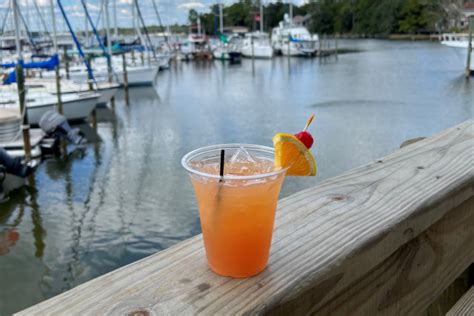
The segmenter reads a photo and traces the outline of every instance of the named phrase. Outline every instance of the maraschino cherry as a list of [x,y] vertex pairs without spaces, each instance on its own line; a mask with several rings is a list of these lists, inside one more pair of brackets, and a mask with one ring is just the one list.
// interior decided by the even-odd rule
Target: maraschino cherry
[[294,135],[299,140],[309,149],[310,149],[314,142],[312,135],[307,131],[307,129],[311,123],[314,118],[314,113],[309,119],[306,124],[305,128],[300,132]]

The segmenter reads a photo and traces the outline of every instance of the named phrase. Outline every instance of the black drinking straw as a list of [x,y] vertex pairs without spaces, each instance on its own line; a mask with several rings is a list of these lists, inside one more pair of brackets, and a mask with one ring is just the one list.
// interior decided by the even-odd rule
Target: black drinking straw
[[221,176],[220,182],[223,182],[224,173],[225,155],[225,150],[221,150],[220,163],[220,178]]

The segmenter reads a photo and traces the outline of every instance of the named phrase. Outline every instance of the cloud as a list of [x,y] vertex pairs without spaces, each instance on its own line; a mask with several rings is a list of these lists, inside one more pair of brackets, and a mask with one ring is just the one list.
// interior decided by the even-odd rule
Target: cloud
[[183,3],[179,5],[178,4],[178,8],[183,10],[200,9],[205,8],[206,6],[200,2],[189,2],[187,3]]

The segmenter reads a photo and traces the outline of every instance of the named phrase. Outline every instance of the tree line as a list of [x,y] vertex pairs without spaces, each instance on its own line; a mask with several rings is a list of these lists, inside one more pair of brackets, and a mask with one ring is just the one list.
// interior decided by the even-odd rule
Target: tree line
[[[314,0],[302,6],[293,6],[293,16],[300,15],[309,17],[307,26],[311,32],[323,34],[331,34],[338,33],[368,36],[382,36],[392,34],[424,34],[450,31],[453,27],[453,21],[459,20],[462,7],[466,0]],[[243,26],[253,30],[260,29],[255,17],[259,14],[259,0],[241,0],[223,8],[225,26]],[[198,18],[200,18],[202,28],[208,34],[213,35],[218,33],[219,23],[219,8],[217,4],[210,7],[208,12],[200,14],[194,10],[190,10],[188,19],[191,25],[196,25]],[[289,12],[289,5],[286,0],[264,4],[264,28],[268,32],[282,20],[284,14]]]

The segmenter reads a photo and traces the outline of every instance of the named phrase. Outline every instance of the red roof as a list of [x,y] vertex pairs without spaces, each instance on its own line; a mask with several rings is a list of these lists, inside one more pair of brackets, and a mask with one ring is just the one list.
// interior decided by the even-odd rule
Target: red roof
[[464,5],[464,9],[469,10],[474,10],[474,2],[466,2]]

